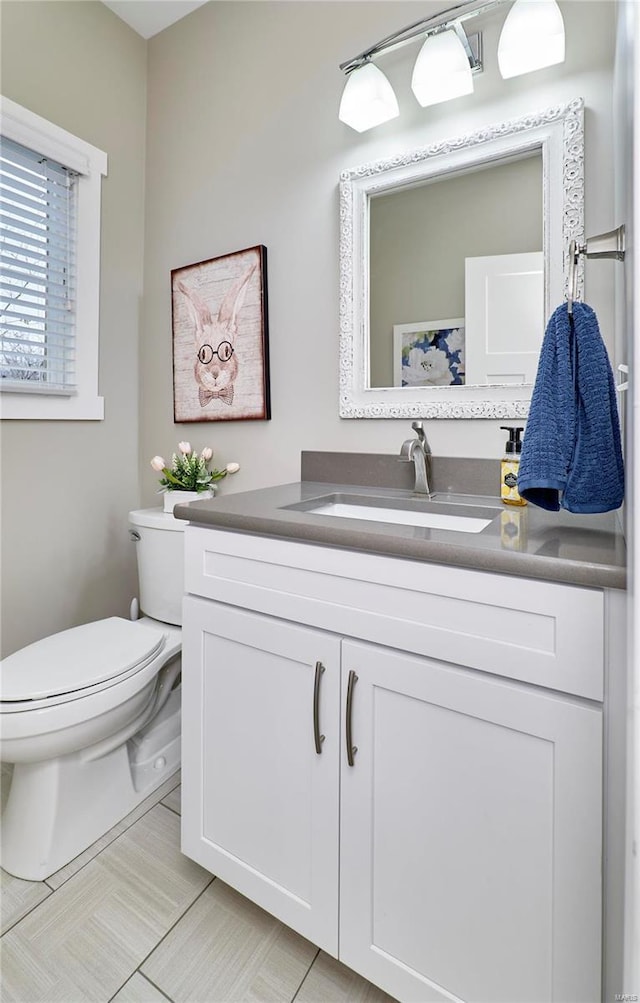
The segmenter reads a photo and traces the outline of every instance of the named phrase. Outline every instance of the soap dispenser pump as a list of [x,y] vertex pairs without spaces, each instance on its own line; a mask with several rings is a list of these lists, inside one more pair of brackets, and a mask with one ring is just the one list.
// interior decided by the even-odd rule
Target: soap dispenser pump
[[505,454],[501,462],[501,500],[508,505],[523,506],[527,504],[526,500],[521,497],[517,489],[517,481],[522,445],[520,435],[524,431],[524,427],[511,427],[501,426],[500,428],[509,432],[509,438],[505,445]]

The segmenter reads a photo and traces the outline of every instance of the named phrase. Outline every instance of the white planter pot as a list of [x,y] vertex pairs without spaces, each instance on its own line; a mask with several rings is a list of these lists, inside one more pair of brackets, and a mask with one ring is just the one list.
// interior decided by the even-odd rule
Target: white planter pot
[[176,504],[182,504],[198,500],[199,501],[213,498],[214,496],[211,490],[200,492],[176,490],[164,492],[163,501],[164,513],[173,514],[173,509]]

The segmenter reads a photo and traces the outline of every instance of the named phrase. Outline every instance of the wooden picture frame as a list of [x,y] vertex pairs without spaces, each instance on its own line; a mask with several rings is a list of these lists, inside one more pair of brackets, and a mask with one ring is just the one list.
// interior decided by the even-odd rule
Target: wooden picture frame
[[174,269],[171,274],[174,417],[175,423],[235,420],[268,420],[270,416],[267,292],[266,269],[266,246],[256,246]]

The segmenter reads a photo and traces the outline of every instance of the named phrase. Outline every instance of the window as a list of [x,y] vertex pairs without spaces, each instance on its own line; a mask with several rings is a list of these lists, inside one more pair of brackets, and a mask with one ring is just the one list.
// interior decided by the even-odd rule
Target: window
[[98,355],[100,215],[101,178],[106,172],[106,154],[8,100],[1,98],[0,177],[0,405],[2,418],[103,419],[103,399],[98,396]]
[[75,233],[76,173],[3,137],[0,141],[0,259],[2,266],[0,286],[0,378],[4,390],[54,392],[71,395],[75,390],[73,341],[75,332]]

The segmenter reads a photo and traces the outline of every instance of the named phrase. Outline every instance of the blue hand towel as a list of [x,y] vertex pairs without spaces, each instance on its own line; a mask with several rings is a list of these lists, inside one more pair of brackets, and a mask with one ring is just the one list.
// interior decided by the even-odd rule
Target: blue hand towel
[[544,509],[556,511],[561,507],[573,513],[605,512],[620,507],[624,496],[624,473],[615,385],[607,352],[601,337],[595,312],[586,303],[574,302],[573,317],[569,317],[567,303],[558,307],[550,318],[542,345],[537,374],[523,444],[518,479],[518,491],[523,498]]

